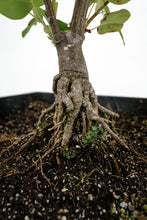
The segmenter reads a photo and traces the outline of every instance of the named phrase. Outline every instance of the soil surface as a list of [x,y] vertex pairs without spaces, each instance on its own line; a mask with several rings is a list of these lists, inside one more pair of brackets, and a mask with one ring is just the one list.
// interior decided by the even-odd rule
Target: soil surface
[[[59,219],[64,220],[73,219],[77,220],[84,219],[132,219],[147,220],[147,168],[146,164],[147,158],[147,120],[145,115],[139,115],[131,113],[120,113],[120,119],[111,118],[113,130],[117,132],[120,137],[124,137],[130,149],[129,151],[117,143],[98,125],[93,125],[92,129],[86,135],[83,141],[79,144],[76,140],[71,144],[71,148],[65,150],[63,155],[57,154],[53,149],[43,160],[42,157],[48,145],[50,134],[45,123],[42,125],[46,131],[41,130],[35,139],[27,146],[19,152],[20,147],[26,142],[34,129],[43,108],[47,108],[49,104],[38,101],[36,102],[31,102],[22,110],[18,110],[15,114],[11,114],[0,120],[0,149],[1,153],[0,166],[0,219],[22,219],[26,220],[51,219]],[[105,118],[110,119],[106,114]]]

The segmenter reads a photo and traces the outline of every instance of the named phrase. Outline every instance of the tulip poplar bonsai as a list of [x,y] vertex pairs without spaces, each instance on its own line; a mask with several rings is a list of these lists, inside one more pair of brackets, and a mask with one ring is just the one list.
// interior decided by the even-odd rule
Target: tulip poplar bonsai
[[59,73],[53,78],[53,90],[55,97],[55,101],[52,106],[43,112],[40,117],[35,131],[32,137],[23,145],[21,149],[31,142],[40,129],[38,129],[42,119],[47,112],[54,112],[53,117],[53,126],[48,130],[53,130],[50,144],[61,152],[63,152],[74,138],[81,140],[85,134],[91,127],[93,121],[97,121],[115,140],[128,149],[127,145],[108,125],[107,120],[99,116],[98,111],[102,112],[114,117],[119,117],[119,115],[102,106],[98,103],[96,94],[89,80],[88,71],[82,50],[82,45],[85,38],[85,33],[87,32],[91,33],[93,29],[89,30],[89,24],[100,14],[102,17],[100,24],[96,27],[99,34],[103,34],[113,32],[118,32],[124,42],[123,36],[121,30],[124,24],[130,16],[129,10],[123,9],[110,13],[109,5],[113,4],[120,5],[129,2],[129,0],[75,0],[75,3],[71,21],[69,24],[57,19],[56,13],[57,15],[58,4],[56,0],[0,0],[0,13],[5,16],[11,19],[21,19],[29,14],[33,17],[26,28],[22,33],[23,38],[28,33],[32,26],[37,24],[38,22],[42,24],[45,32],[47,33],[49,39],[54,45],[57,51],[59,66]]

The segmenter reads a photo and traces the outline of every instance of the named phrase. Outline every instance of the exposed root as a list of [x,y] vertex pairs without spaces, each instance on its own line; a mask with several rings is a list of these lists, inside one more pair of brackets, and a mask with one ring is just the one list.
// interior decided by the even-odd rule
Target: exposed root
[[113,117],[115,117],[119,118],[119,114],[116,113],[111,111],[111,110],[108,109],[102,106],[98,103],[97,102],[98,108],[101,112],[102,112],[107,114]]
[[97,120],[102,126],[105,130],[107,130],[109,134],[111,134],[114,139],[128,150],[129,150],[129,148],[121,138],[119,138],[119,136],[112,131],[109,126],[105,123],[104,119],[98,116],[94,118],[93,119],[93,120]]
[[8,142],[13,143],[7,147],[6,147],[3,149],[2,150],[0,155],[0,159],[4,153],[10,151],[11,149],[12,148],[16,145],[21,141],[25,139],[26,138],[27,138],[32,135],[34,134],[34,130],[33,132],[29,133],[26,135],[24,135],[18,138],[17,137],[6,139],[4,139],[0,141],[1,143],[6,142]]
[[53,192],[51,186],[51,182],[50,181],[44,173],[43,170],[42,159],[40,155],[39,156],[40,163],[41,173],[44,178],[44,180],[45,178],[48,183],[49,183],[51,191]]
[[[20,145],[23,139],[23,143],[16,152],[2,162],[1,164],[3,164],[14,157],[30,144],[43,129],[40,128],[43,119],[47,113],[51,112],[55,109],[53,117],[53,123],[47,129],[48,132],[52,132],[52,135],[47,146],[42,149],[39,154],[39,159],[32,161],[32,165],[27,168],[26,172],[36,165],[37,170],[39,166],[42,175],[47,181],[50,185],[50,180],[44,175],[42,162],[53,150],[57,151],[61,153],[68,147],[70,139],[71,140],[81,141],[85,134],[91,127],[93,121],[97,121],[112,137],[126,149],[129,150],[128,146],[126,144],[108,125],[108,123],[112,122],[99,116],[99,111],[107,114],[113,117],[119,117],[118,113],[115,113],[100,105],[97,100],[97,97],[94,90],[89,81],[88,78],[84,78],[84,75],[80,76],[81,73],[76,73],[68,71],[57,75],[54,79],[53,87],[55,95],[55,102],[47,109],[42,111],[41,115],[40,115],[34,131],[27,136],[29,137],[28,141],[24,142],[26,137],[22,137],[20,139],[16,139],[11,145],[2,151],[1,156],[5,151],[9,150],[16,145]],[[11,175],[19,172],[15,171],[12,173],[6,174],[6,176]],[[60,162],[57,155],[56,159],[58,164],[60,164]],[[116,161],[115,165],[118,171],[119,169]]]
[[82,111],[81,115],[82,119],[82,136],[83,138],[86,133],[86,120],[85,113]]
[[39,127],[41,122],[45,115],[53,110],[55,106],[55,101],[50,107],[45,110],[44,109],[39,117],[38,121],[36,125],[36,128],[33,133],[33,136],[29,138],[27,142],[21,146],[19,150],[16,154],[16,155],[31,143],[35,138],[39,132]]
[[[9,146],[1,152],[0,157],[2,157],[2,154],[6,152],[7,151],[8,151],[17,144],[23,139],[27,137],[31,136],[19,149],[15,154],[16,155],[15,156],[19,153],[31,143],[35,138],[39,132],[39,129],[38,129],[43,118],[47,113],[52,111],[53,110],[55,106],[55,101],[50,107],[45,110],[44,109],[39,117],[38,121],[36,125],[36,129],[32,132],[22,137],[18,138]],[[14,155],[13,155],[9,157],[1,163],[0,164],[5,163],[11,159],[12,159],[12,158]]]
[[99,104],[97,100],[97,97],[93,88],[88,79],[83,77],[83,75],[80,76],[80,73],[76,73],[68,71],[62,73],[55,76],[53,86],[54,94],[55,92],[56,103],[54,119],[54,124],[56,125],[62,121],[65,116],[67,117],[64,122],[56,132],[56,141],[58,138],[58,145],[60,142],[60,147],[64,149],[68,146],[69,141],[73,133],[73,131],[78,133],[80,131],[76,128],[79,120],[79,124],[80,130],[82,137],[85,135],[86,131],[90,129],[92,121],[98,121],[102,126],[114,139],[128,150],[130,149],[125,142],[109,127],[107,123],[111,122],[110,121],[99,116],[98,111],[105,113],[113,117],[119,117],[119,115],[104,107]]
[[[119,115],[104,107],[99,104],[97,100],[97,97],[88,79],[84,78],[76,78],[74,74],[68,74],[67,73],[59,74],[55,77],[54,82],[55,102],[47,109],[43,111],[39,117],[35,130],[27,136],[11,141],[15,141],[11,145],[2,151],[1,155],[6,151],[18,144],[19,148],[20,149],[16,148],[15,153],[1,163],[2,164],[6,163],[7,161],[11,159],[19,153],[33,141],[40,131],[40,125],[44,118],[47,113],[52,112],[55,108],[53,119],[53,124],[52,122],[46,130],[49,134],[52,133],[52,135],[48,143],[37,153],[38,158],[33,160],[31,165],[21,172],[18,171],[17,167],[12,170],[8,166],[8,173],[4,172],[4,178],[15,174],[24,173],[30,170],[35,166],[35,173],[39,168],[39,170],[44,178],[48,182],[51,188],[50,179],[44,174],[43,169],[43,160],[49,155],[53,152],[58,152],[62,153],[69,145],[72,140],[80,141],[74,137],[81,137],[80,142],[85,134],[90,128],[93,121],[97,121],[113,138],[127,150],[131,150],[134,151],[135,155],[142,156],[142,155],[127,146],[127,145],[113,130],[107,125],[112,122],[107,119],[100,117],[99,112],[105,113],[113,117],[119,117]],[[110,155],[111,158],[117,172],[120,172],[120,168],[118,163],[114,156]],[[58,165],[61,163],[57,153],[55,158]],[[24,143],[26,137],[29,137],[28,141]],[[111,164],[108,162],[110,166],[110,169],[112,169]],[[142,158],[143,162],[147,159]],[[20,143],[22,144],[20,148]]]

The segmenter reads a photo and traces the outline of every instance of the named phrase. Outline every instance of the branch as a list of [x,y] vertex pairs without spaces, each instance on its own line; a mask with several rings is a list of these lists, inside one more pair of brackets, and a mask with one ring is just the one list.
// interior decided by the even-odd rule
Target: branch
[[109,2],[110,1],[106,1],[103,6],[96,11],[88,20],[86,25],[86,29],[88,26],[93,20],[100,12]]
[[75,33],[83,35],[85,31],[85,25],[87,12],[89,4],[89,1],[91,0],[75,0],[75,4],[72,18],[70,28],[71,31]]
[[57,39],[58,41],[57,36],[58,34],[59,36],[60,32],[57,22],[55,14],[53,8],[51,1],[52,0],[44,0],[45,7],[47,12],[47,17],[48,15],[49,22],[52,32],[55,42]]

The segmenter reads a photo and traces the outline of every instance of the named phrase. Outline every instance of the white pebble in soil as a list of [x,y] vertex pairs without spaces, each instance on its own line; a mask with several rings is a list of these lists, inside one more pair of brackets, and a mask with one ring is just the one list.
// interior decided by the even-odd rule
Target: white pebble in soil
[[66,216],[62,216],[61,219],[62,220],[67,220],[67,217]]
[[30,217],[26,216],[25,215],[24,220],[29,220],[29,218]]

